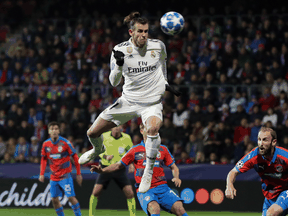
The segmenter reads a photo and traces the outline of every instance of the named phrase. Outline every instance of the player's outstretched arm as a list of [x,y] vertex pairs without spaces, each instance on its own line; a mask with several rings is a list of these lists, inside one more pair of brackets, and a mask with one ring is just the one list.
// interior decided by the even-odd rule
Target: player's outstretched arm
[[97,166],[95,165],[90,166],[92,167],[90,170],[91,173],[95,172],[100,173],[109,173],[125,168],[125,167],[121,162],[117,162],[117,163],[109,165],[109,166],[104,168],[103,170],[100,165]]
[[234,198],[236,195],[236,189],[234,187],[234,183],[236,179],[236,176],[240,173],[236,170],[235,166],[228,174],[227,176],[226,185],[225,196],[229,199],[234,199]]
[[76,170],[77,175],[76,176],[76,182],[77,182],[79,186],[83,186],[82,185],[83,178],[82,178],[80,165],[78,161],[79,159],[78,155],[75,153],[72,157],[74,161],[74,163]]
[[43,156],[41,158],[40,167],[40,171],[39,180],[40,182],[44,182],[44,176],[47,164],[47,158]]
[[179,169],[176,165],[175,163],[171,165],[170,168],[172,172],[174,178],[172,179],[172,183],[173,181],[176,187],[180,187],[181,186],[181,182],[182,182],[180,178],[179,177]]

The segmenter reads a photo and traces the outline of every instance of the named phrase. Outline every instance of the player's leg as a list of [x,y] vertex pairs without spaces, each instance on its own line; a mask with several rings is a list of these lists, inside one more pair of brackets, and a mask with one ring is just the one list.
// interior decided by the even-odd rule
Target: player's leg
[[103,184],[95,184],[94,188],[93,189],[92,193],[90,197],[89,206],[89,216],[95,216],[96,214],[96,209],[99,197],[101,193],[102,192],[104,187]]
[[65,194],[72,205],[71,207],[75,215],[75,216],[79,216],[83,215],[81,213],[80,205],[78,201],[75,196],[74,186],[72,177],[71,177],[64,179],[60,181],[59,182],[59,186],[63,189]]
[[90,150],[84,153],[79,159],[79,163],[81,164],[85,164],[89,162],[89,161],[93,159],[100,154],[105,151],[105,147],[102,145],[103,141],[102,134],[103,133],[107,131],[116,126],[117,126],[114,122],[108,121],[98,116],[97,118],[89,129],[88,128],[87,135],[89,140],[92,145],[93,148]]
[[148,205],[148,212],[149,212],[151,216],[160,216],[160,208],[159,204],[155,201],[151,201]]
[[183,206],[183,203],[181,201],[177,201],[172,205],[171,212],[178,216],[188,216],[188,215],[185,210]]
[[88,135],[89,140],[93,147],[94,148],[84,153],[79,159],[79,163],[82,164],[88,163],[89,161],[93,159],[101,153],[105,151],[103,144],[102,146],[103,140],[101,134],[113,128],[128,121],[137,115],[135,111],[133,111],[133,106],[127,102],[124,98],[120,97],[116,102],[104,110],[97,118],[87,132],[87,137]]
[[122,169],[112,173],[113,177],[113,178],[116,183],[121,189],[124,193],[125,197],[126,195],[128,209],[130,214],[130,216],[135,216],[136,214],[136,204],[134,196],[134,194],[131,183],[127,175],[126,170],[127,169]]
[[182,202],[183,200],[170,188],[169,188],[167,184],[164,184],[157,187],[155,188],[157,189],[158,201],[159,204],[162,209],[168,212],[171,212],[177,215],[178,216],[187,216],[187,214],[183,206]]
[[131,216],[135,216],[136,214],[136,204],[134,196],[134,193],[131,185],[127,185],[122,188],[124,189],[122,189],[125,195],[127,200],[127,204],[130,215]]
[[64,216],[63,206],[61,204],[59,200],[58,196],[62,195],[62,192],[60,187],[58,183],[58,181],[50,181],[50,188],[51,198],[52,204],[58,216]]
[[141,207],[146,214],[152,216],[160,216],[160,207],[158,203],[158,198],[155,194],[154,192],[156,192],[155,188],[153,188],[151,189],[145,193],[142,193],[138,192],[137,195],[139,202],[141,206]]
[[150,189],[153,171],[154,165],[161,142],[161,139],[158,132],[160,128],[162,121],[162,104],[156,104],[146,109],[141,113],[142,119],[146,128],[147,132],[147,139],[145,143],[146,155],[146,164],[139,188],[139,192],[140,192],[144,193]]
[[[105,190],[107,187],[112,178],[113,173],[108,173],[106,174],[98,174],[95,185],[94,186],[92,193],[90,197],[89,206],[89,216],[95,216],[96,214],[96,209],[99,198],[103,190]],[[102,168],[104,167],[102,164]]]
[[267,216],[277,216],[286,215],[288,210],[288,199],[287,201],[288,195],[288,190],[284,190],[286,191],[281,192],[274,203],[269,207],[266,213]]

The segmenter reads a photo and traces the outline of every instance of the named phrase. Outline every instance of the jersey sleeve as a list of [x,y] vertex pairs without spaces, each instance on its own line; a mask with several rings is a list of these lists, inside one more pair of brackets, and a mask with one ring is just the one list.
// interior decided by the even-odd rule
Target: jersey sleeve
[[43,143],[41,151],[41,156],[43,157],[47,157],[47,154],[45,148],[45,143]]
[[135,153],[134,155],[135,149],[136,148],[133,148],[131,149],[122,157],[120,161],[123,165],[127,166],[133,162],[135,158]]
[[165,80],[167,83],[168,85],[167,70],[166,64],[167,56],[166,47],[164,43],[161,41],[160,40],[161,51],[161,55],[160,60],[163,73]]
[[175,163],[175,162],[174,158],[170,152],[167,147],[164,147],[164,153],[165,155],[164,160],[164,164],[169,167],[173,164]]
[[70,156],[73,156],[76,152],[76,151],[73,145],[70,141],[67,140],[66,145],[67,143],[68,147],[67,150]]
[[255,160],[254,159],[255,155],[253,150],[251,151],[241,158],[237,163],[235,167],[238,172],[242,173],[246,172],[254,167],[255,162],[254,162]]
[[[122,75],[122,71],[123,67],[122,65],[121,67],[116,64],[116,59],[114,57],[113,51],[111,54],[110,63],[110,67],[111,71],[109,77],[110,82],[112,86],[116,86],[120,83]],[[115,50],[118,50],[116,49],[118,48],[114,47]]]

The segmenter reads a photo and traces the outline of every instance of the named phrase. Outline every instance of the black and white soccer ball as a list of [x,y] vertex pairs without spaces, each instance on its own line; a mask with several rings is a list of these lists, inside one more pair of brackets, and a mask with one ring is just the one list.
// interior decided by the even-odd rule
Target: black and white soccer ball
[[161,28],[164,33],[172,36],[178,34],[183,30],[185,21],[183,17],[180,13],[172,11],[166,13],[161,17],[160,22]]

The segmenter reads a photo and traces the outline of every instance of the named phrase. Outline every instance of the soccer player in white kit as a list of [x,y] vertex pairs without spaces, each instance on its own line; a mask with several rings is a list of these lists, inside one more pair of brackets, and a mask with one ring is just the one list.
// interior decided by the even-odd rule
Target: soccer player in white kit
[[79,159],[80,164],[88,163],[92,159],[104,151],[101,134],[116,126],[123,124],[135,117],[141,116],[143,123],[147,130],[146,153],[146,165],[139,188],[139,192],[144,193],[148,191],[151,185],[154,163],[160,146],[161,140],[158,132],[162,121],[162,107],[161,99],[165,89],[178,96],[182,94],[168,85],[167,78],[166,59],[167,55],[165,46],[162,41],[155,39],[148,39],[148,31],[149,27],[147,18],[140,17],[140,12],[133,12],[124,18],[124,22],[128,25],[131,38],[127,41],[119,44],[114,47],[110,63],[111,72],[109,78],[112,86],[116,86],[120,83],[122,75],[124,78],[124,83],[122,95],[117,101],[101,113],[87,132],[88,138],[94,148],[84,153]]

